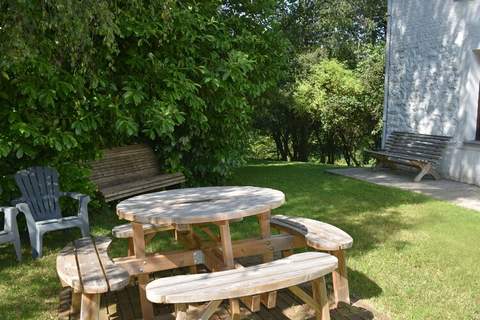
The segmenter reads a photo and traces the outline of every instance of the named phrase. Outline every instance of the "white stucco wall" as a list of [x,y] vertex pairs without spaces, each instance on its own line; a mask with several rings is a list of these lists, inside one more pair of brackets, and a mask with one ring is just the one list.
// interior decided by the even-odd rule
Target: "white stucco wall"
[[480,0],[389,0],[389,32],[387,48],[387,71],[385,109],[385,135],[397,130],[431,134],[452,136],[453,140],[445,155],[441,169],[444,176],[456,180],[480,185],[480,146],[464,143],[474,139],[475,135],[480,77],[480,52],[473,51],[480,48]]

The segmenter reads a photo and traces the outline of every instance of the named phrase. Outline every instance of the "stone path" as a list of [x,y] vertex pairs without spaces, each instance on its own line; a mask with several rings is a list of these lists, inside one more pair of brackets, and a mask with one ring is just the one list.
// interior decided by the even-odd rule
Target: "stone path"
[[449,180],[433,180],[426,178],[419,183],[413,182],[414,173],[403,171],[396,171],[385,169],[374,171],[369,168],[347,168],[343,169],[334,169],[326,170],[330,173],[365,181],[376,184],[385,186],[394,187],[419,193],[425,194],[434,198],[451,202],[459,206],[473,210],[480,211],[480,188],[476,186]]

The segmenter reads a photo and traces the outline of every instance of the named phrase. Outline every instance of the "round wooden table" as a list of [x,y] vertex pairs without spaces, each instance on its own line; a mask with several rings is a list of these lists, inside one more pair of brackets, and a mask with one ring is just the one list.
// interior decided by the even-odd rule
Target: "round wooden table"
[[281,206],[285,201],[285,195],[280,191],[271,188],[247,187],[211,187],[178,189],[146,194],[134,197],[121,202],[117,206],[117,213],[120,218],[133,222],[157,224],[174,224],[178,225],[207,223],[232,220],[259,214]]
[[[178,189],[140,195],[120,202],[117,206],[117,215],[121,218],[132,222],[133,233],[134,259],[144,259],[144,265],[148,265],[145,252],[145,236],[142,224],[148,223],[158,225],[170,224],[175,226],[177,230],[187,231],[188,236],[183,236],[188,249],[199,249],[194,243],[192,225],[212,223],[218,226],[220,233],[220,250],[205,250],[201,251],[205,263],[214,271],[235,268],[234,255],[230,231],[230,221],[239,219],[249,216],[257,216],[260,228],[261,238],[271,238],[270,221],[271,210],[281,206],[285,201],[285,195],[280,191],[272,189],[247,186],[238,187],[234,186],[225,187],[211,187]],[[153,319],[153,308],[146,298],[145,287],[149,278],[148,273],[143,273],[138,276],[141,306],[144,319]],[[187,252],[181,257],[180,262],[191,260],[192,252]],[[262,255],[265,262],[273,260],[273,252]],[[239,309],[238,301],[231,301],[232,311]],[[264,299],[275,301],[274,296]],[[218,261],[218,254],[223,258]],[[169,257],[168,261],[172,261],[173,257]],[[165,261],[160,259],[154,261]]]

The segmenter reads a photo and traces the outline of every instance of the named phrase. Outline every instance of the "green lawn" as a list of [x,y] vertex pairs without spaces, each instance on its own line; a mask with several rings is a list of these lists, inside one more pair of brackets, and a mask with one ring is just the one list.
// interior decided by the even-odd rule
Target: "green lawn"
[[[480,319],[480,213],[464,209],[420,195],[331,175],[325,172],[326,166],[310,164],[258,163],[239,169],[228,184],[272,187],[284,191],[288,202],[274,213],[304,216],[322,220],[336,225],[351,234],[354,239],[354,246],[349,252],[349,274],[352,294],[357,298],[367,300],[379,311],[388,315],[393,319]],[[23,243],[25,261],[20,264],[14,262],[13,247],[7,246],[0,248],[0,319],[45,319],[56,318],[60,285],[55,273],[55,254],[67,241],[79,236],[77,231],[54,233],[45,237],[45,257],[38,261],[32,261],[29,257],[27,241]],[[119,223],[112,210],[90,211],[93,234],[108,234],[112,226]],[[257,227],[252,219],[233,225],[234,237],[239,238],[255,232]],[[117,240],[112,247],[112,255],[122,255],[126,250],[126,243]],[[176,246],[165,236],[152,243],[154,247],[171,247]]]

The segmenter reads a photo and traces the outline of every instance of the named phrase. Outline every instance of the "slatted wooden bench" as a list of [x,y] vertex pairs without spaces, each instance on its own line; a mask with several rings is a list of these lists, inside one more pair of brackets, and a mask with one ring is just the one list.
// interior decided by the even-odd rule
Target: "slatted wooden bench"
[[[150,283],[146,286],[147,299],[154,303],[170,303],[175,304],[176,320],[186,320],[187,303],[209,302],[200,319],[209,319],[224,299],[235,299],[264,293],[287,288],[297,295],[315,310],[317,320],[330,320],[329,307],[325,284],[324,276],[330,273],[337,268],[337,259],[329,254],[316,252],[305,252],[271,262],[249,267],[203,274],[184,275],[158,279]],[[313,299],[297,285],[311,281],[313,294]],[[232,319],[239,319],[239,310],[232,312]]]
[[349,304],[350,300],[345,250],[351,248],[353,244],[353,238],[345,232],[338,228],[329,224],[319,221],[306,218],[296,217],[292,217],[281,215],[276,215],[271,218],[271,223],[272,227],[284,232],[301,237],[305,240],[306,245],[311,248],[316,250],[328,252],[338,258],[338,268],[332,273],[335,299],[335,303],[343,302]]
[[107,251],[112,239],[100,237],[94,239],[87,237],[76,240],[64,248],[57,257],[56,266],[58,275],[64,287],[68,286],[72,288],[72,312],[75,313],[80,310],[80,319],[85,320],[98,319],[99,315],[100,301],[100,295],[105,292],[122,290],[129,282],[129,275],[127,271],[121,267],[115,265],[108,256]]
[[427,174],[432,176],[436,179],[442,178],[435,168],[439,165],[443,153],[449,142],[452,137],[433,135],[428,135],[404,132],[392,132],[385,143],[385,149],[377,151],[367,150],[365,151],[374,156],[377,160],[377,167],[388,166],[395,168],[395,164],[406,165],[406,166],[418,168],[420,171],[414,179],[415,182],[419,182]]
[[95,183],[107,202],[116,200],[179,184],[185,182],[185,177],[182,173],[162,174],[156,157],[153,151],[148,145],[138,144],[109,149],[104,151],[104,157],[91,163],[92,170],[91,179]]

